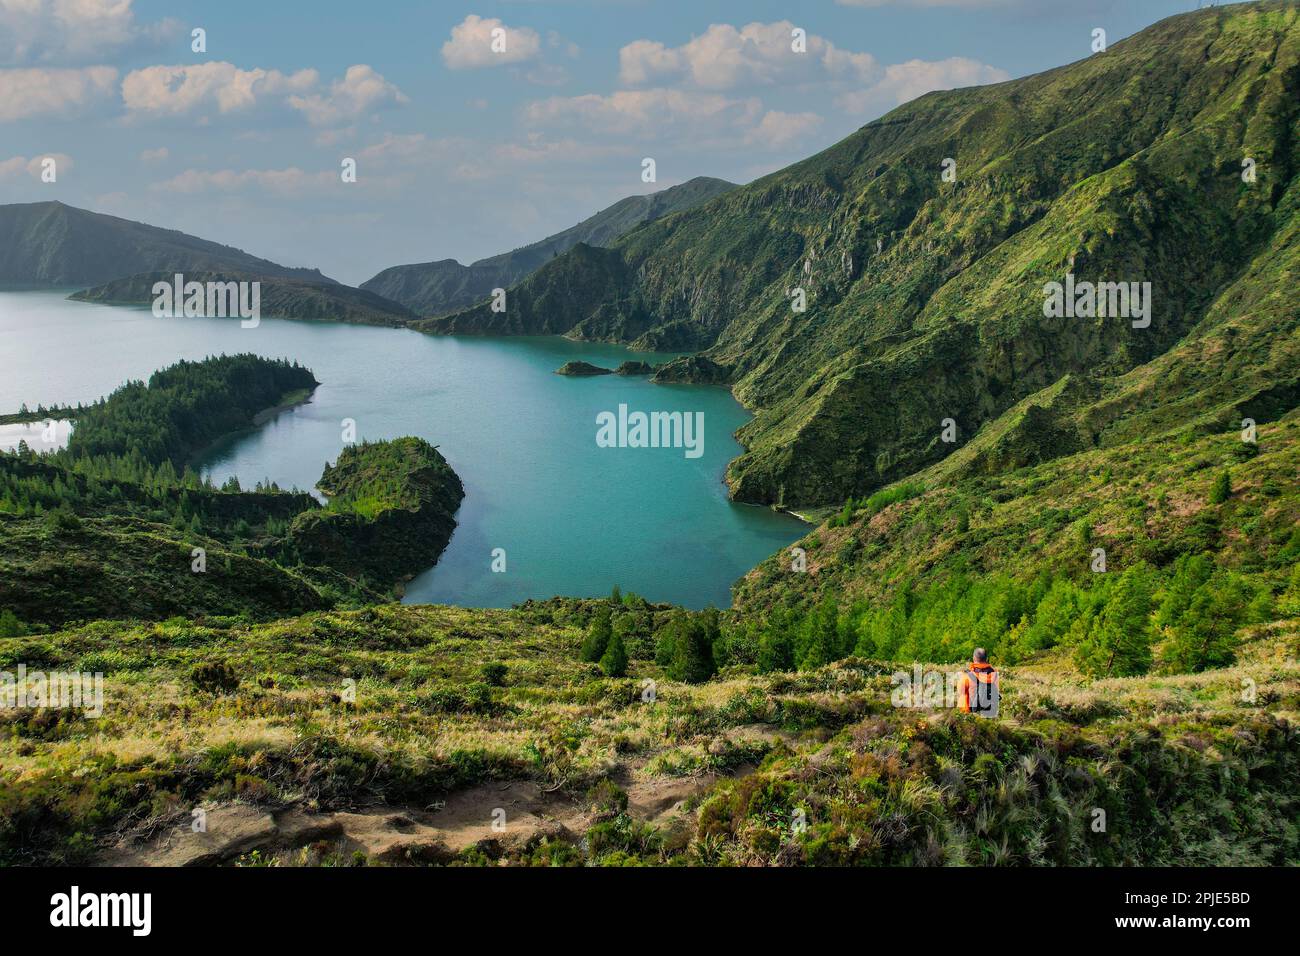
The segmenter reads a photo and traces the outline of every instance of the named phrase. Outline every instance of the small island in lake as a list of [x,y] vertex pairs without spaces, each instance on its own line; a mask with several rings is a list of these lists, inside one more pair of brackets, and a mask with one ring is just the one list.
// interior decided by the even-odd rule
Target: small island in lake
[[556,371],[556,374],[579,377],[613,374],[613,370],[595,365],[582,361],[568,361]]

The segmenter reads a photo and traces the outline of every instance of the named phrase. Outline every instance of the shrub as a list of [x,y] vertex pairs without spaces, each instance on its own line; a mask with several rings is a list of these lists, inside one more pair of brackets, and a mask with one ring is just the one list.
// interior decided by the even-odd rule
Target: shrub
[[720,635],[719,615],[715,609],[695,614],[682,611],[675,614],[659,632],[656,659],[667,671],[670,678],[689,683],[701,683],[708,680],[717,670],[712,648]]
[[68,505],[62,505],[58,508],[48,513],[45,520],[46,527],[55,531],[76,531],[81,529],[82,525],[80,520]]
[[197,665],[191,670],[190,679],[195,687],[201,691],[213,693],[231,693],[238,689],[240,681],[233,668],[227,662],[209,662]]
[[1217,477],[1211,489],[1209,500],[1210,504],[1218,505],[1224,503],[1231,495],[1231,477],[1229,469],[1224,469]]
[[26,635],[26,629],[22,623],[11,610],[7,609],[0,611],[0,638],[15,637]]

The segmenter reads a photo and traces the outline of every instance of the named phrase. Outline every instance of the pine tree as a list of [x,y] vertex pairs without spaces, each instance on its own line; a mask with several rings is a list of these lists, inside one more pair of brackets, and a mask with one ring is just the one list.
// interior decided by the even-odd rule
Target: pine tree
[[11,610],[6,609],[0,612],[0,637],[6,638],[23,636],[27,631],[21,622]]
[[833,598],[827,597],[804,622],[796,649],[798,667],[802,670],[817,669],[839,658],[838,609]]
[[1230,666],[1235,660],[1236,632],[1246,621],[1252,597],[1251,590],[1240,576],[1229,573],[1217,576],[1197,590],[1188,607],[1172,627],[1173,636],[1164,649],[1164,666],[1175,672],[1198,672],[1206,669]]
[[717,670],[713,655],[713,645],[719,634],[717,611],[699,614],[681,613],[671,621],[661,642],[661,648],[667,651],[668,662],[666,668],[669,675],[672,679],[690,683],[701,683],[708,680]]
[[620,634],[613,632],[610,637],[606,648],[598,663],[607,677],[624,677],[627,671],[628,660],[623,640]]
[[767,624],[760,637],[757,658],[758,670],[762,673],[770,673],[776,671],[788,671],[794,669],[793,648],[788,620],[776,620]]
[[1144,564],[1127,569],[1113,587],[1097,615],[1089,621],[1075,653],[1075,661],[1081,669],[1094,677],[1130,676],[1147,673],[1152,662],[1150,613],[1151,593],[1148,569]]
[[581,659],[588,662],[595,663],[599,662],[605,653],[612,634],[611,610],[607,605],[598,609],[588,626],[587,634],[581,649]]
[[1191,605],[1197,591],[1209,581],[1214,569],[1209,555],[1182,555],[1175,563],[1173,576],[1161,593],[1161,601],[1153,619],[1157,628],[1173,627]]

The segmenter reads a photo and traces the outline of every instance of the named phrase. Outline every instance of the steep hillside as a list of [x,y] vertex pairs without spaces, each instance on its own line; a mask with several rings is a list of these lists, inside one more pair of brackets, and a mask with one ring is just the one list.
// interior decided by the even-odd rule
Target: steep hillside
[[80,209],[56,202],[0,205],[0,283],[58,286],[91,286],[146,272],[184,273],[235,270],[265,276],[292,277],[320,283],[333,282],[315,269],[288,268],[236,249],[171,230]]
[[[431,332],[559,333],[657,348],[702,349],[757,417],[739,433],[747,451],[728,470],[730,489],[739,500],[800,506],[840,504],[941,460],[1029,396],[1056,388],[1072,425],[1040,450],[1009,452],[1049,456],[1175,425],[1213,409],[1254,408],[1271,418],[1295,404],[1297,218],[1300,210],[1300,9],[1294,0],[1270,0],[1203,10],[1166,20],[1084,61],[1010,83],[927,95],[896,110],[821,154],[669,219],[647,224],[603,251],[578,246],[510,289],[504,314],[481,306],[420,325]],[[1046,318],[1046,285],[1073,281],[1150,283],[1150,317]],[[806,312],[793,310],[794,289],[807,293]],[[942,436],[948,418],[956,425],[953,442]]]
[[479,260],[466,267],[452,259],[388,268],[360,286],[399,302],[424,316],[436,316],[464,308],[489,297],[494,288],[507,288],[559,255],[581,243],[603,248],[644,223],[703,204],[714,197],[734,188],[734,184],[707,177],[701,177],[648,195],[629,196],[572,227],[540,241],[503,254]]
[[[18,518],[0,511],[0,605],[26,623],[61,626],[71,622],[104,619],[160,619],[178,615],[200,619],[215,615],[243,615],[260,620],[331,606],[332,602],[301,574],[189,529],[119,517],[81,519],[60,515],[54,519]],[[205,572],[194,573],[195,548],[204,549]]]
[[[776,621],[791,608],[796,618],[829,600],[840,608],[841,653],[961,660],[975,645],[986,645],[999,661],[1020,659],[1059,643],[1077,650],[1090,630],[1089,606],[1112,599],[1121,582],[1140,583],[1151,608],[1125,624],[1125,632],[1152,644],[1143,669],[1176,660],[1210,634],[1230,652],[1233,633],[1244,625],[1300,615],[1300,504],[1295,477],[1300,469],[1300,412],[1259,429],[1258,444],[1242,443],[1240,431],[1198,435],[1191,427],[1177,436],[1088,451],[999,474],[951,470],[947,461],[865,500],[854,501],[793,546],[806,554],[806,566],[798,568],[793,550],[772,556],[737,584],[734,604],[739,611]],[[1180,593],[1193,594],[1204,585],[1203,609],[1184,621]]]
[[[260,315],[265,317],[344,322],[399,327],[416,317],[410,310],[375,293],[337,283],[262,276],[254,273],[239,273],[227,271],[219,273],[185,273],[185,282],[260,282]],[[175,276],[171,273],[153,272],[120,279],[72,294],[70,299],[108,304],[149,305],[154,301],[153,288],[157,281],[172,283]]]

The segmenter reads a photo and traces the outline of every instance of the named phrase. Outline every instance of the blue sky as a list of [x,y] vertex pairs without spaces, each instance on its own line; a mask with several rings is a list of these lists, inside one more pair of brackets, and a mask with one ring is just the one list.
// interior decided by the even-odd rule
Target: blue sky
[[[568,226],[620,198],[708,174],[743,183],[814,153],[906,100],[928,91],[1022,76],[1089,56],[1093,28],[1104,28],[1111,44],[1163,17],[1196,8],[1196,0],[570,0],[496,2],[83,0],[0,0],[0,202],[61,201],[222,241],[286,264],[313,266],[342,281],[359,283],[387,265],[445,258],[470,260],[514,248]],[[42,182],[40,160],[55,158],[57,182]],[[342,159],[356,159],[357,182],[342,183]],[[806,53],[792,54],[793,28],[806,31]],[[644,157],[655,159],[657,182],[641,182]],[[206,30],[206,53],[191,50],[195,27]],[[505,51],[492,51],[492,29],[504,29]]]

